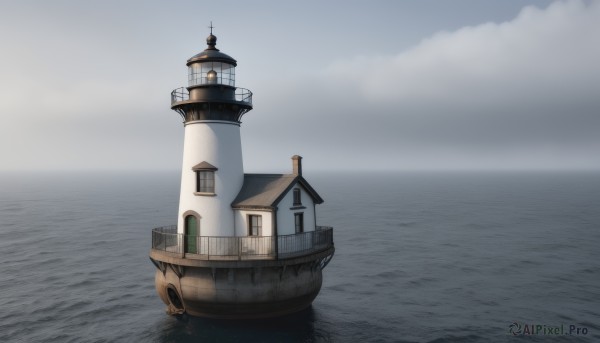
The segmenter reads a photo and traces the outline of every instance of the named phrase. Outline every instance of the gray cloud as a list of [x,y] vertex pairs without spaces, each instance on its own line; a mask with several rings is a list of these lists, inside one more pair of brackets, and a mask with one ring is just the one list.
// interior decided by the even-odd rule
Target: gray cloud
[[[303,154],[307,169],[368,168],[599,168],[600,81],[600,3],[573,1],[556,2],[544,9],[527,7],[510,21],[475,24],[480,16],[484,21],[510,18],[510,11],[523,3],[516,0],[467,8],[473,10],[431,15],[430,3],[389,2],[384,8],[350,3],[347,15],[340,14],[337,5],[326,5],[310,25],[300,19],[305,7],[279,4],[272,22],[264,14],[270,2],[247,9],[258,17],[223,10],[232,4],[211,5],[212,13],[227,13],[218,26],[220,47],[238,60],[238,85],[254,91],[255,109],[245,116],[241,134],[247,171],[288,171],[290,155]],[[76,169],[152,169],[180,167],[183,130],[177,114],[169,110],[169,91],[186,83],[185,59],[203,48],[203,31],[192,5],[188,11],[153,3],[137,8],[122,7],[116,2],[84,4],[39,2],[36,6],[16,5],[0,13],[0,36],[5,47],[0,72],[0,169]],[[358,18],[366,18],[370,31],[354,26]],[[240,35],[239,19],[245,24],[253,34]],[[333,14],[340,20],[335,29],[329,30]],[[171,25],[175,16],[188,26]],[[395,20],[391,13],[403,13],[403,20]],[[462,21],[472,24],[457,29]],[[419,36],[428,36],[412,46]],[[414,20],[420,13],[426,20]]]
[[579,1],[556,2],[546,9],[527,7],[513,20],[502,23],[487,23],[450,32],[442,32],[424,40],[416,46],[393,56],[363,56],[333,63],[322,74],[286,90],[268,90],[277,95],[267,111],[282,112],[289,118],[296,118],[293,128],[271,114],[281,146],[293,146],[293,130],[311,132],[311,140],[316,143],[310,153],[320,156],[329,151],[319,162],[345,168],[362,165],[394,168],[599,168],[600,162],[597,152],[600,147],[600,67],[600,2],[588,4]]

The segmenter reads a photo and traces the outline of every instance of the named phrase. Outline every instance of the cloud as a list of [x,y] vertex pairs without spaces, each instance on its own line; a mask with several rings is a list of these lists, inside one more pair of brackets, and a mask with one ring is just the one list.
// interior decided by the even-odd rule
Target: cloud
[[544,10],[533,7],[525,7],[514,20],[500,24],[488,23],[472,27],[465,27],[453,32],[441,32],[423,41],[417,46],[395,56],[371,58],[363,57],[330,65],[329,70],[332,77],[351,79],[365,98],[372,101],[434,101],[462,105],[464,101],[470,106],[481,102],[487,105],[505,103],[505,98],[527,101],[533,95],[537,97],[555,93],[562,94],[561,100],[579,99],[579,94],[585,95],[598,92],[596,84],[600,71],[597,65],[600,55],[600,5],[597,1],[587,5],[581,1],[555,2]]
[[[339,54],[322,53],[331,49],[331,36],[309,34],[326,29],[317,23],[300,36],[289,33],[288,44],[310,37],[311,49],[296,45],[303,53],[289,54],[278,44],[268,44],[256,51],[254,43],[238,48],[243,54],[225,49],[240,60],[238,84],[253,90],[255,109],[244,117],[241,131],[247,171],[286,171],[292,154],[303,154],[308,169],[410,168],[600,168],[600,84],[600,2],[557,1],[546,8],[526,7],[511,21],[485,23],[437,33],[398,53],[382,55],[375,46],[366,45],[360,56],[331,61],[328,56],[350,56],[356,48],[343,45],[347,37],[339,37]],[[120,12],[110,5],[89,8],[88,6],[19,6],[18,12],[2,11],[0,36],[9,48],[0,69],[0,151],[3,160],[0,169],[34,168],[40,164],[54,169],[85,168],[132,168],[145,169],[179,167],[183,135],[178,115],[169,110],[169,91],[186,83],[184,60],[204,45],[190,47],[193,37],[179,34],[174,25],[156,25],[171,17],[161,4],[148,11],[152,21],[135,10]],[[389,37],[388,50],[406,40],[401,31],[379,30],[372,34]],[[274,64],[253,69],[251,55]],[[357,33],[355,27],[340,32]]]
[[[170,83],[174,83],[169,65],[165,51],[154,52],[157,45],[165,47],[168,43],[147,42],[142,46],[141,41],[152,39],[158,42],[166,38],[152,34],[157,28],[148,26],[148,34],[140,35],[136,32],[145,21],[136,21],[117,8],[103,2],[91,4],[56,3],[51,5],[41,4],[14,4],[0,14],[0,38],[3,42],[3,62],[0,69],[0,169],[159,169],[180,165],[180,148],[175,154],[164,150],[170,141],[176,149],[181,140],[179,116],[169,110]],[[167,130],[172,123],[174,130]],[[163,165],[155,160],[166,161]]]
[[[339,166],[361,165],[361,161],[369,160],[381,167],[402,168],[600,168],[600,159],[597,152],[600,147],[600,67],[600,2],[587,3],[575,1],[554,2],[546,9],[526,6],[514,20],[501,23],[486,23],[449,32],[440,32],[424,40],[416,46],[392,56],[366,55],[332,63],[317,77],[301,82],[290,90],[272,90],[280,100],[270,104],[276,108],[292,103],[297,106],[288,110],[286,116],[301,118],[296,124],[313,134],[316,149],[337,151],[322,161],[336,159]],[[281,122],[281,140],[291,133]],[[304,103],[294,102],[299,97]]]

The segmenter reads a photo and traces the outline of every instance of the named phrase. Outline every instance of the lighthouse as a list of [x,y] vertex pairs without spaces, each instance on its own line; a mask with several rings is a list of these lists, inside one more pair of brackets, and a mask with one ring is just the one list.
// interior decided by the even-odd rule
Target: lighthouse
[[180,113],[184,121],[184,145],[178,223],[179,233],[202,236],[234,236],[234,219],[230,205],[237,195],[242,186],[244,177],[240,132],[241,116],[252,109],[252,94],[249,90],[235,87],[235,74],[236,60],[216,49],[217,38],[211,33],[207,39],[208,48],[187,60],[188,72],[188,87],[175,90],[172,94],[172,109]]
[[185,313],[195,316],[232,319],[270,317],[296,312],[309,306],[320,291],[324,268],[334,255],[333,228],[317,224],[316,205],[323,203],[323,199],[302,175],[302,156],[292,155],[291,172],[287,174],[244,174],[240,130],[242,117],[252,109],[252,92],[235,85],[235,70],[238,61],[217,49],[217,37],[212,34],[212,26],[206,49],[187,60],[188,86],[171,91],[171,108],[182,116],[184,131],[184,137],[179,206],[176,225],[153,228],[150,259],[155,266],[155,287],[169,314],[178,315]]

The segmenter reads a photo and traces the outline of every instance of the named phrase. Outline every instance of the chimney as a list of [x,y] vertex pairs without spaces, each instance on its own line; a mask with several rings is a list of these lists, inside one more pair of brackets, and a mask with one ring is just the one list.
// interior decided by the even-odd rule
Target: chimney
[[295,175],[302,176],[302,162],[301,164],[302,157],[298,155],[294,155],[293,157],[292,155],[293,169],[293,174]]

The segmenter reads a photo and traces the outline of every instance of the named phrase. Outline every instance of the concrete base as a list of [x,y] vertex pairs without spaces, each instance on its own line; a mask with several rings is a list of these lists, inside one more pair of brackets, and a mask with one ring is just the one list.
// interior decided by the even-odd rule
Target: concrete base
[[261,261],[230,261],[203,261],[190,265],[189,259],[181,259],[169,257],[163,259],[156,251],[151,252],[151,259],[157,267],[155,282],[157,292],[164,303],[168,305],[167,312],[171,314],[179,314],[186,313],[194,316],[215,318],[232,319],[275,317],[299,311],[311,305],[320,290],[322,283],[322,270],[333,254],[333,249],[296,259]]

